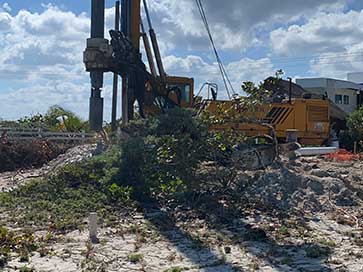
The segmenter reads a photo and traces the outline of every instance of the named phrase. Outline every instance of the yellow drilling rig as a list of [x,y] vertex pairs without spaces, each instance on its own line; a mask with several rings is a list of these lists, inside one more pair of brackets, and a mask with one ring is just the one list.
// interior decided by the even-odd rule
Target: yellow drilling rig
[[[122,92],[123,104],[122,117],[124,122],[133,118],[135,101],[137,101],[140,116],[145,118],[149,115],[161,113],[166,109],[175,107],[192,108],[197,104],[206,112],[215,115],[222,109],[231,115],[242,114],[244,109],[233,108],[233,99],[228,101],[217,100],[216,89],[212,88],[212,98],[201,102],[202,98],[194,96],[194,79],[190,78],[169,75],[165,72],[155,32],[153,28],[146,0],[142,0],[149,29],[148,34],[145,30],[141,15],[141,0],[124,0],[116,2],[116,25],[115,30],[110,30],[111,41],[104,38],[104,20],[105,0],[92,0],[91,33],[91,38],[87,40],[87,47],[84,53],[84,62],[87,70],[91,75],[90,122],[91,129],[98,131],[102,129],[103,117],[103,100],[101,93],[103,82],[103,73],[112,72],[122,77]],[[276,129],[277,137],[283,141],[287,130],[297,129],[299,141],[304,144],[322,145],[329,139],[332,120],[345,118],[332,110],[332,103],[324,99],[290,98],[283,99],[277,103],[266,104],[256,115],[262,121]],[[217,130],[233,129],[252,137],[268,134],[268,129],[264,126],[249,123],[245,121],[227,121],[213,127]],[[142,59],[140,48],[141,37],[143,42],[148,62],[149,70]],[[200,1],[196,1],[204,22],[209,30],[204,12]],[[219,59],[211,35],[209,35],[218,61]],[[121,20],[121,32],[116,26]],[[221,70],[222,75],[226,73],[223,66]]]

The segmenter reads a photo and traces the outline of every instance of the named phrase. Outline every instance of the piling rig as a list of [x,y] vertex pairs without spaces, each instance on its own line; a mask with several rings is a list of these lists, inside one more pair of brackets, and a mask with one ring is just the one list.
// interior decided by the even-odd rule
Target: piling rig
[[[91,130],[100,131],[102,127],[103,117],[103,99],[101,95],[103,84],[103,73],[110,72],[120,75],[123,79],[123,122],[132,119],[134,115],[134,103],[138,101],[139,113],[141,117],[162,112],[166,109],[177,106],[186,108],[192,107],[193,99],[194,80],[192,78],[169,76],[165,72],[155,32],[153,28],[146,1],[143,0],[147,20],[149,28],[149,36],[145,31],[141,16],[141,5],[140,0],[121,0],[121,31],[115,30],[109,30],[111,41],[104,38],[105,18],[105,0],[92,0],[91,31],[91,38],[87,40],[87,47],[84,53],[84,63],[91,77],[91,84],[90,113],[89,117]],[[149,71],[143,61],[140,49],[140,37],[143,37],[144,46],[148,60]],[[154,58],[159,72],[155,69]],[[150,45],[151,39],[152,50]]]
[[[233,96],[228,101],[217,100],[217,85],[206,83],[212,94],[212,99],[203,100],[200,96],[194,97],[194,80],[190,78],[171,76],[167,75],[164,68],[155,32],[153,28],[146,0],[142,0],[149,29],[147,34],[141,18],[141,0],[121,0],[121,31],[116,29],[109,32],[111,40],[104,39],[104,28],[105,0],[92,0],[91,38],[87,40],[87,47],[84,53],[84,61],[86,70],[90,72],[92,86],[90,104],[90,126],[93,131],[102,131],[103,109],[103,101],[101,94],[103,83],[103,73],[112,72],[122,77],[123,86],[122,95],[122,120],[125,125],[134,115],[134,105],[137,100],[139,108],[139,116],[144,117],[160,113],[166,109],[175,107],[190,108],[196,108],[198,113],[218,116],[220,112],[227,113],[222,115],[222,125],[212,126],[211,130],[218,130],[227,131],[232,129],[237,132],[253,138],[263,137],[272,135],[280,141],[284,142],[287,130],[298,130],[298,141],[304,144],[320,145],[329,141],[333,119],[345,119],[333,108],[331,103],[321,98],[314,99],[297,96],[292,98],[290,91],[289,100],[281,98],[279,102],[267,103],[251,119],[249,109],[241,108],[237,102],[242,98]],[[224,67],[218,55],[201,1],[197,1],[198,6],[216,55],[224,82],[229,84],[232,90],[233,89]],[[142,59],[140,48],[140,41],[142,37],[148,63],[148,70]],[[224,85],[228,94],[228,84]],[[239,120],[236,116],[244,117]]]

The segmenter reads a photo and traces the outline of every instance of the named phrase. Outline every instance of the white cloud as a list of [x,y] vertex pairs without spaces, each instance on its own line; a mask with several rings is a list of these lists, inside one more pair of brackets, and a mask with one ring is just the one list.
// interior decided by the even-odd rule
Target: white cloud
[[[227,1],[213,0],[203,1],[207,17],[218,47],[222,49],[233,49],[238,51],[242,51],[251,46],[256,45],[258,38],[256,34],[262,31],[271,30],[278,24],[286,25],[297,20],[309,18],[319,11],[333,11],[342,10],[348,1],[338,0],[307,0],[303,1],[297,0],[281,0],[277,2],[269,0],[248,1],[232,0]],[[155,29],[161,34],[162,40],[177,45],[183,44],[186,49],[195,49],[204,50],[208,43],[205,30],[200,17],[195,0],[149,0],[149,7],[154,21]]]
[[[173,56],[167,56],[164,60],[166,70],[171,76],[176,74],[181,76],[194,77],[196,84],[196,93],[200,86],[205,82],[217,83],[219,87],[221,96],[219,97],[224,99],[228,97],[219,70],[217,63],[208,63],[198,56],[188,56],[185,58],[180,58]],[[274,74],[274,67],[270,60],[266,58],[255,60],[247,58],[240,59],[241,60],[229,63],[225,67],[235,91],[241,95],[241,86],[244,81],[252,81],[257,83]]]
[[[346,13],[342,12],[348,1],[338,0],[282,0],[277,2],[269,0],[248,1],[232,0],[227,1],[213,0],[203,1],[213,34],[219,48],[224,50],[225,56],[234,56],[236,60],[225,65],[236,91],[240,91],[242,81],[252,81],[257,82],[273,74],[275,69],[270,59],[262,56],[255,59],[244,57],[240,53],[237,57],[235,52],[243,52],[252,46],[262,46],[267,50],[270,44],[266,43],[268,32],[274,30],[271,35],[271,46],[273,55],[291,55],[313,53],[323,56],[310,63],[313,75],[318,74],[322,70],[328,71],[332,75],[336,75],[345,70],[354,71],[359,69],[359,64],[355,64],[359,57],[347,58],[349,65],[336,64],[328,69],[323,62],[327,55],[320,55],[327,51],[335,53],[358,54],[363,48],[360,42],[363,38],[362,12],[353,11]],[[0,94],[0,117],[15,118],[32,113],[45,111],[50,105],[59,104],[73,110],[86,119],[88,114],[89,84],[89,75],[83,71],[82,55],[89,32],[90,19],[86,13],[76,14],[59,8],[51,4],[43,6],[44,11],[36,13],[21,9],[17,14],[12,14],[3,6],[0,11],[0,80],[21,81],[21,84],[14,83],[10,94]],[[193,0],[149,0],[154,27],[157,32],[166,70],[169,74],[194,77],[196,82],[196,90],[205,81],[215,82],[219,84],[222,98],[226,97],[217,64],[211,61],[213,55],[208,55],[208,59],[198,55],[197,51],[210,54],[210,45]],[[111,93],[107,80],[103,95],[106,99],[105,119],[108,119]],[[106,30],[114,27],[114,8],[106,9]],[[280,28],[274,31],[277,24]]]
[[321,76],[342,79],[347,79],[347,73],[354,72],[363,72],[363,42],[348,46],[344,54],[339,53],[327,54],[321,54],[317,59],[310,61],[311,71],[312,75]]
[[11,12],[12,10],[10,6],[6,1],[2,6],[2,9],[7,12]]
[[271,40],[271,45],[274,53],[281,55],[295,55],[332,52],[340,52],[346,49],[346,47],[359,42],[363,39],[363,11],[351,11],[347,13],[318,13],[315,17],[311,18],[303,25],[293,25],[286,28],[280,28],[272,31],[270,36]]
[[43,113],[52,105],[58,104],[63,106],[78,113],[82,112],[86,112],[87,104],[86,102],[88,94],[87,90],[87,86],[83,85],[57,81],[51,82],[49,81],[43,85],[39,84],[18,89],[4,95],[0,95],[0,99],[2,102],[1,113],[1,117],[5,119],[15,119],[24,116],[28,116],[31,114]]
[[[0,116],[3,119],[17,119],[23,116],[27,116],[45,112],[53,105],[59,105],[78,114],[82,118],[86,120],[88,119],[89,84],[87,83],[66,82],[57,80],[55,81],[47,81],[42,84],[39,81],[37,84],[14,90],[6,94],[0,94],[1,107]],[[105,120],[109,120],[111,115],[110,112],[112,87],[108,84],[104,89],[103,94],[105,97]]]
[[5,12],[1,12],[0,10],[0,36],[2,32],[6,32],[9,31],[11,24],[11,20],[12,20],[11,16],[7,13]]
[[0,11],[0,80],[4,82],[0,91],[0,118],[18,118],[24,115],[46,111],[49,106],[59,104],[73,110],[85,118],[87,118],[89,90],[89,75],[85,73],[82,61],[82,56],[89,33],[90,20],[85,13],[77,14],[62,10],[52,5],[47,5],[42,12],[38,13],[21,10],[15,15]]
[[361,67],[363,63],[363,42],[363,10],[357,12],[353,10],[345,13],[341,12],[329,13],[321,12],[317,14],[302,25],[293,25],[287,28],[280,28],[272,31],[270,35],[272,50],[275,55],[282,56],[310,56],[310,61],[306,58],[307,64],[311,66],[310,74],[313,76],[321,76],[341,78],[346,78],[347,72],[358,72],[363,70]]

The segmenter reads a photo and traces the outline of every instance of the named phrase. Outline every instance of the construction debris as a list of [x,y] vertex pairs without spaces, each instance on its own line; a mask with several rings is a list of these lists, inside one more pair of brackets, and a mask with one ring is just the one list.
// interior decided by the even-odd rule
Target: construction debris
[[40,168],[30,169],[20,169],[16,171],[12,172],[6,172],[0,173],[0,191],[9,190],[15,188],[24,183],[32,179],[37,178],[44,177],[50,174],[53,174],[59,169],[66,165],[79,162],[85,159],[92,157],[96,150],[97,145],[93,144],[89,144],[87,145],[77,146],[66,151],[66,153],[60,155],[56,158],[51,161]]
[[303,148],[299,148],[301,149],[297,150],[298,154],[302,155],[303,156],[310,156],[321,155],[330,154],[336,152],[338,149],[335,147],[305,147]]
[[340,149],[333,153],[325,156],[326,159],[331,161],[340,162],[349,162],[356,161],[362,158],[363,157],[362,154],[354,154],[344,149]]

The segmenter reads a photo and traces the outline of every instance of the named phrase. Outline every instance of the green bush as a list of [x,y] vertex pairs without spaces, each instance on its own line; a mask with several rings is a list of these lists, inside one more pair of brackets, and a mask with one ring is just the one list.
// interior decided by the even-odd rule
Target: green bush
[[237,145],[236,144],[241,138],[231,132],[210,132],[209,127],[209,119],[204,119],[195,115],[194,111],[179,109],[171,109],[164,114],[147,119],[134,121],[125,129],[130,137],[124,142],[114,149],[117,158],[112,159],[115,163],[109,171],[103,182],[120,186],[132,188],[132,195],[134,199],[144,200],[150,197],[166,196],[177,197],[182,196],[187,192],[192,192],[200,189],[204,182],[197,172],[202,162],[213,161],[222,165],[226,165]]
[[200,119],[195,117],[192,111],[177,109],[172,109],[162,115],[145,120],[142,127],[139,120],[136,124],[131,124],[133,137],[121,145],[121,151],[119,173],[113,177],[112,182],[120,185],[133,187],[134,196],[138,198],[142,197],[155,196],[159,194],[174,194],[183,193],[186,189],[191,190],[197,185],[195,171],[200,162],[204,160],[209,152],[208,147],[208,126]]
[[349,150],[353,150],[354,142],[358,142],[358,147],[361,151],[363,147],[361,142],[363,141],[363,109],[362,107],[350,114],[347,118],[347,131],[342,132],[339,137],[340,142],[341,146]]

